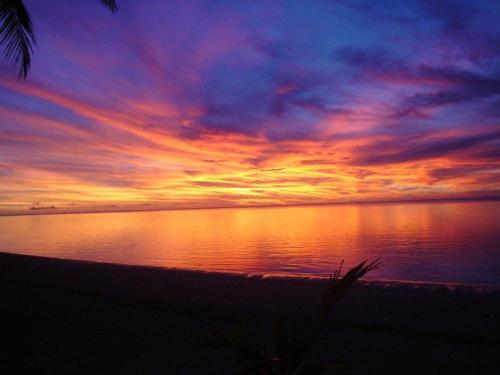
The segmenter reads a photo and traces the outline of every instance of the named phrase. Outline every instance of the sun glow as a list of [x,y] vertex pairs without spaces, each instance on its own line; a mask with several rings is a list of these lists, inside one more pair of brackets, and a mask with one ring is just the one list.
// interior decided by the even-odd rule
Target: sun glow
[[[448,46],[459,46],[448,33],[436,33],[427,16],[420,20],[427,40],[415,37],[401,24],[388,25],[401,31],[404,40],[392,41],[389,50],[380,31],[359,27],[360,46],[351,46],[338,35],[353,34],[350,25],[336,24],[338,33],[331,33],[330,16],[338,19],[339,6],[315,4],[309,11],[318,14],[311,19],[301,17],[283,1],[263,10],[260,4],[215,5],[209,16],[179,3],[159,6],[155,15],[145,11],[140,2],[124,8],[106,33],[98,38],[91,30],[103,28],[101,17],[77,29],[70,16],[96,11],[77,3],[65,3],[69,17],[64,34],[43,11],[43,5],[33,4],[33,13],[40,21],[40,53],[27,82],[17,81],[4,65],[0,69],[0,213],[20,213],[301,204],[352,201],[492,197],[500,192],[500,127],[495,99],[500,85],[497,77],[488,68],[497,50],[470,58],[473,46],[464,42],[454,65],[441,63],[458,49],[440,50],[445,40]],[[357,10],[342,9],[342,15],[356,25]],[[266,21],[269,31],[255,26],[270,14],[283,15]],[[148,25],[148,38],[142,37],[143,25]],[[276,22],[284,16],[290,24]],[[468,66],[460,63],[469,55]],[[173,21],[165,25],[164,16]]]

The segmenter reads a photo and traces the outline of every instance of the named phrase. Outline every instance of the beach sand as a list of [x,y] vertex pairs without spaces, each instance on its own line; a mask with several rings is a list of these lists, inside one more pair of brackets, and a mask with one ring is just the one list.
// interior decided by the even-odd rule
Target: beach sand
[[[257,335],[268,336],[272,320],[307,321],[313,318],[324,280],[318,279],[250,276],[85,262],[0,253],[0,286],[3,323],[1,329],[0,374],[235,374],[226,353],[212,349],[198,349],[195,344],[197,337],[211,331],[222,331],[237,326],[243,319]],[[333,373],[344,374],[500,374],[500,288],[467,285],[371,281],[357,283],[345,296],[332,315],[332,321],[321,338],[316,353],[318,360],[327,363],[346,363]]]

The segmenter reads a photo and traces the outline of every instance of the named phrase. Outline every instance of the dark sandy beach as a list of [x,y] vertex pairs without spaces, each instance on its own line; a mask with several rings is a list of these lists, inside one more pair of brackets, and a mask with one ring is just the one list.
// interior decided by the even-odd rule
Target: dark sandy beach
[[[199,350],[194,343],[205,332],[227,330],[245,320],[256,333],[268,336],[270,323],[275,320],[309,320],[313,316],[323,280],[315,279],[247,276],[94,263],[15,255],[0,252],[0,281],[2,318],[1,333],[0,374],[234,374],[225,353],[210,349]],[[333,314],[331,323],[321,338],[316,355],[321,362],[346,364],[335,373],[345,374],[500,374],[500,292],[498,288],[416,283],[378,282],[359,282],[347,294]]]

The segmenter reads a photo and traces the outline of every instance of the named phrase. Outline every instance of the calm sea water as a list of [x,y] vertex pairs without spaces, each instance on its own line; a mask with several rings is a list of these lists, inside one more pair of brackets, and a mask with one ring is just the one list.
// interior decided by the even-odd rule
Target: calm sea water
[[344,259],[348,267],[365,259],[381,258],[382,266],[368,278],[428,281],[446,281],[500,285],[500,202],[469,202],[459,203],[369,204],[264,208],[225,209],[57,215],[0,217],[0,251],[85,260],[194,269],[269,274],[308,275],[329,275]]

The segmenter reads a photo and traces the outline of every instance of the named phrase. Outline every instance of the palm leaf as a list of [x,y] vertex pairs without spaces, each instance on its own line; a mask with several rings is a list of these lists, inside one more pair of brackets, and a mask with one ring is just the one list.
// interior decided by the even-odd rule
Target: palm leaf
[[[33,27],[29,13],[24,5],[22,0],[0,0],[0,45],[3,49],[5,59],[17,66],[19,79],[26,79],[30,67],[33,50],[33,46],[36,42]],[[113,13],[118,10],[116,0],[99,0],[103,5]]]
[[117,5],[115,0],[100,0],[101,3],[108,9],[113,13],[117,11],[118,9]]
[[265,370],[267,363],[264,351],[260,344],[251,337],[246,326],[241,325],[235,329],[227,332],[215,333],[211,333],[204,337],[201,341],[202,346],[207,346],[222,349],[228,353],[233,361],[240,370],[240,374],[259,374],[266,373]]
[[329,366],[313,362],[312,357],[314,348],[326,324],[331,311],[347,290],[361,277],[377,268],[379,264],[379,259],[372,262],[364,261],[351,269],[341,278],[342,265],[329,279],[323,293],[319,309],[319,314],[316,322],[312,325],[293,323],[289,325],[281,322],[274,322],[273,327],[273,338],[274,344],[272,350],[266,350],[265,346],[258,343],[248,332],[248,325],[242,325],[236,331],[227,333],[211,333],[205,339],[203,344],[225,350],[231,357],[240,370],[239,374],[250,375],[319,375],[330,369],[341,367],[341,365]]
[[4,55],[7,61],[14,63],[18,68],[20,78],[26,78],[31,62],[31,55],[33,51],[32,45],[36,43],[31,20],[28,12],[21,0],[0,0],[0,45],[4,45]]
[[343,295],[346,290],[360,278],[366,274],[378,268],[379,263],[379,259],[371,262],[364,261],[351,269],[340,279],[340,276],[342,265],[329,279],[325,288],[320,305],[319,319],[322,325],[325,323],[333,307]]

